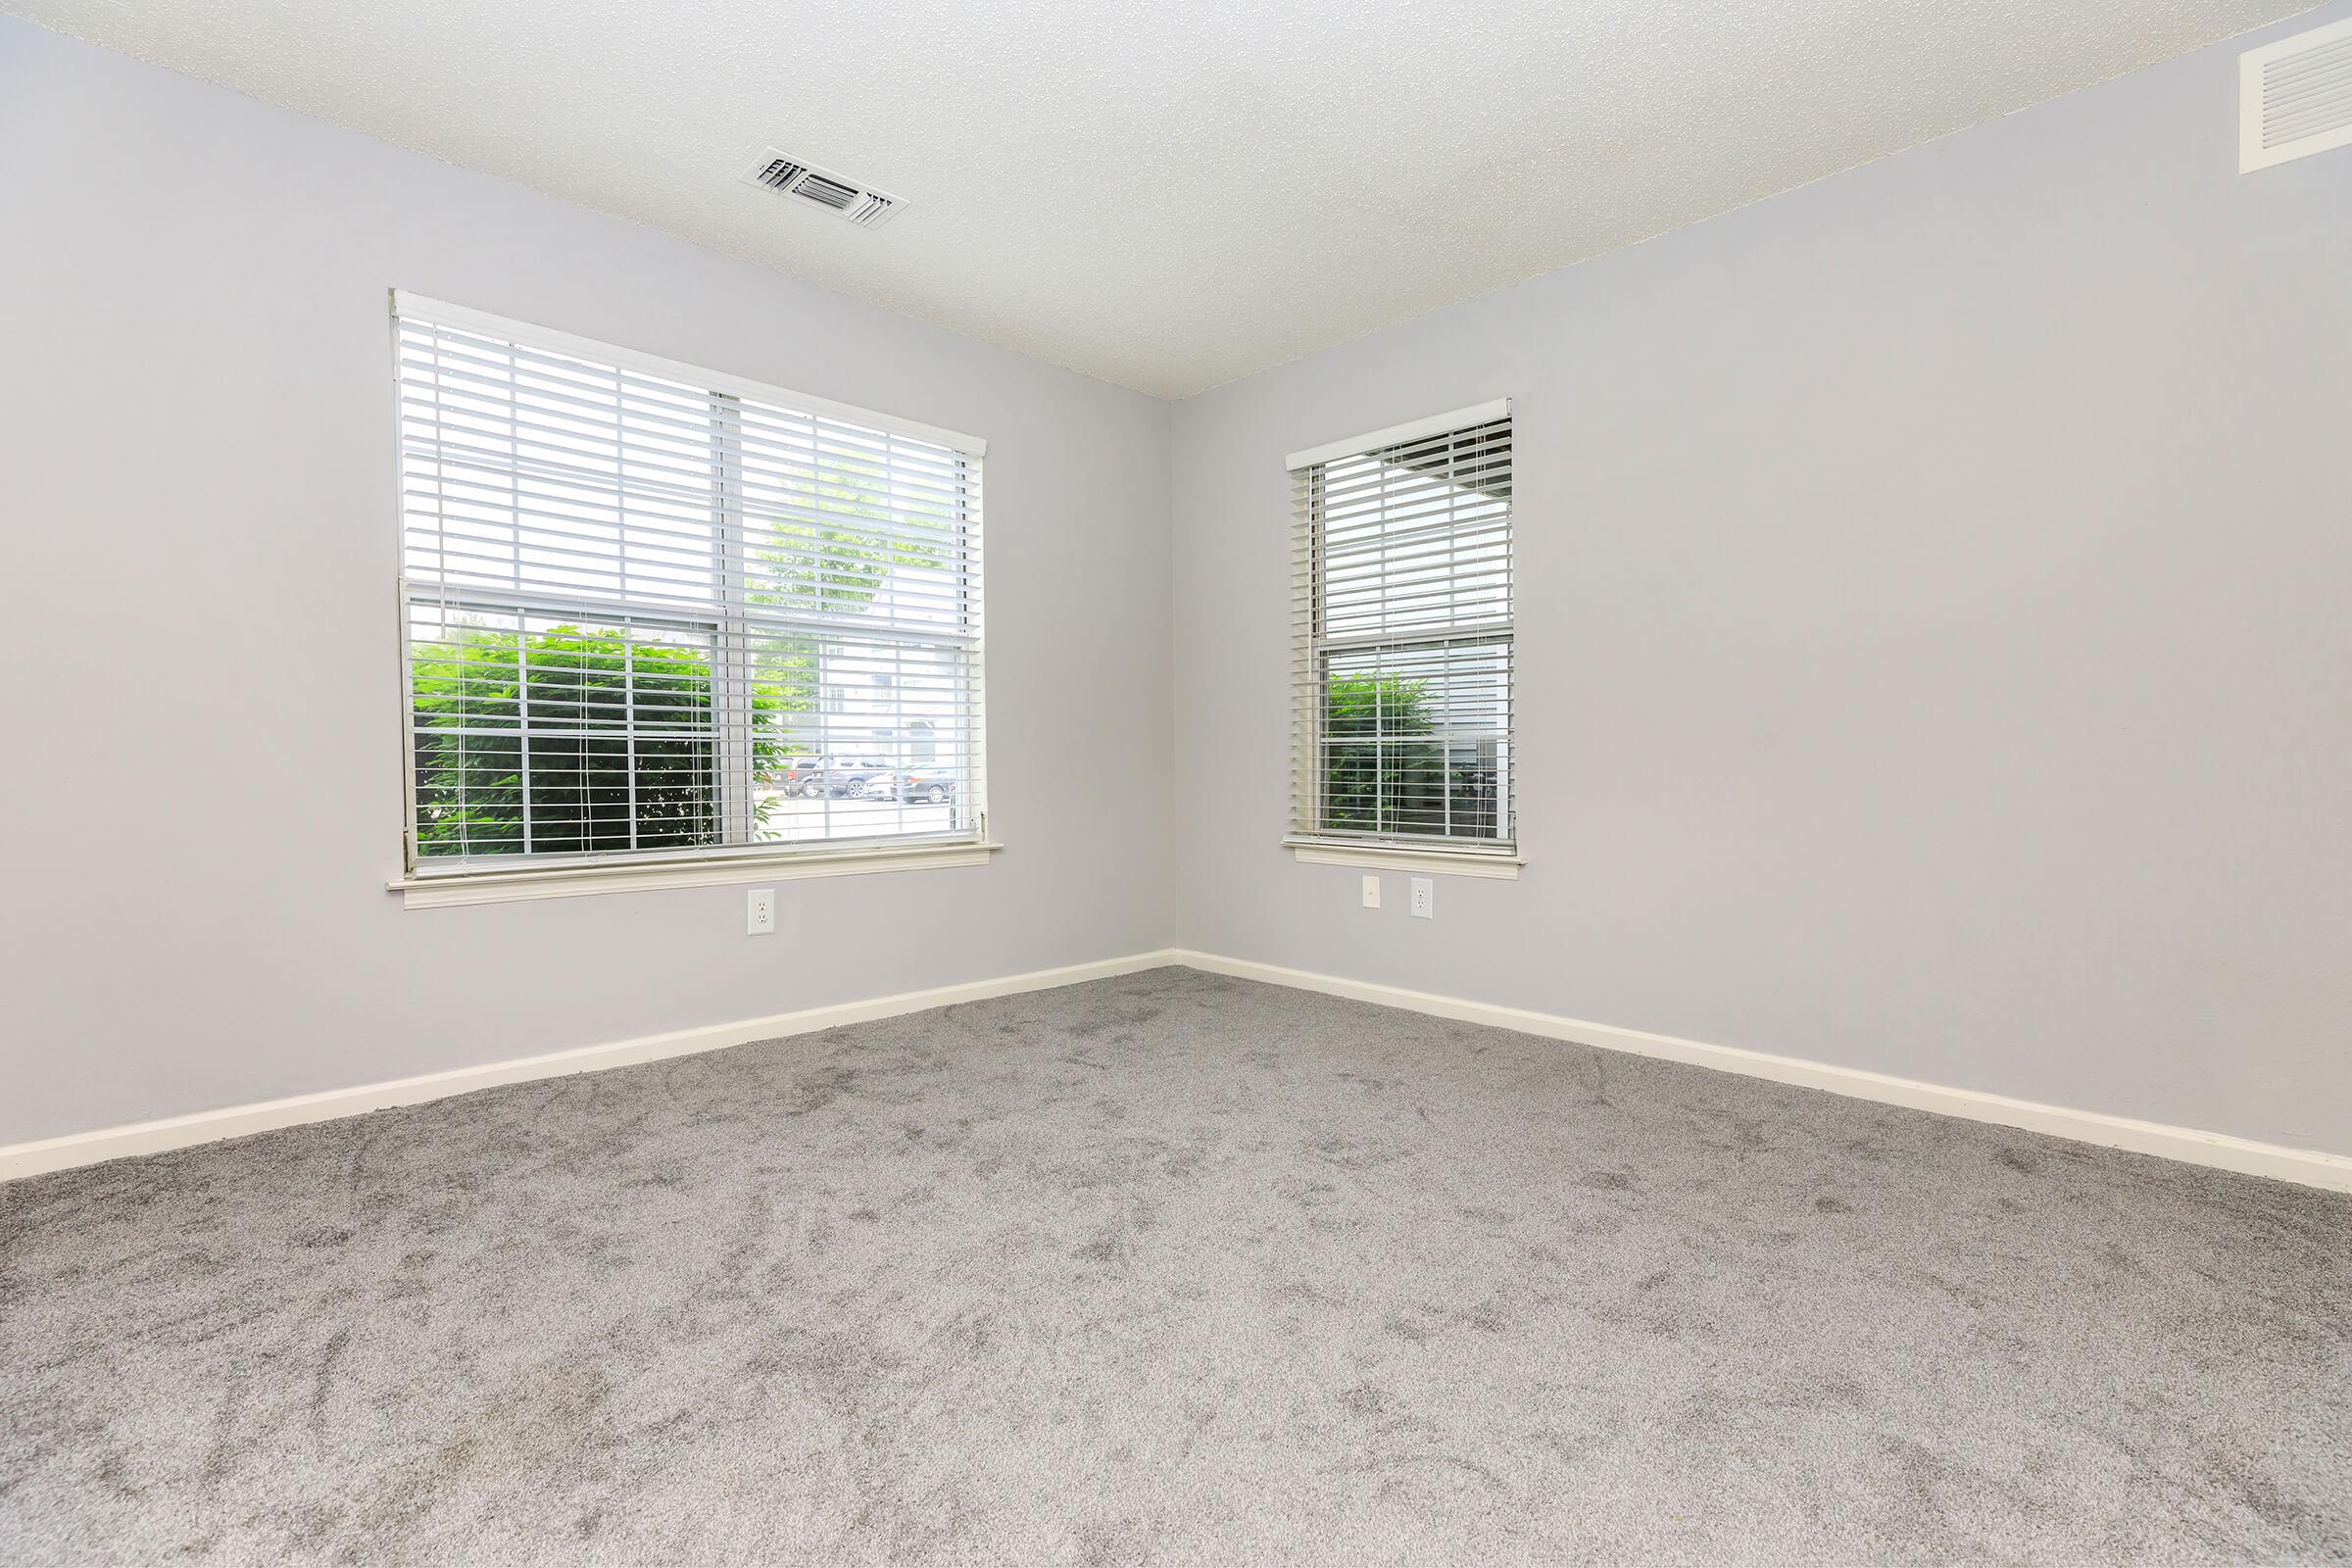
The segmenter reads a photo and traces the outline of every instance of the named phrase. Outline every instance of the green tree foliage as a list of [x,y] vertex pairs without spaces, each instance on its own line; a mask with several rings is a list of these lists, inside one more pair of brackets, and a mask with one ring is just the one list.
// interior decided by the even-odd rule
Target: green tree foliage
[[1429,681],[1385,674],[1328,677],[1325,688],[1325,826],[1338,829],[1438,836],[1489,836],[1495,830],[1492,764],[1481,766],[1476,748],[1437,737]]
[[772,516],[755,523],[753,558],[759,574],[747,597],[754,604],[827,614],[856,613],[870,602],[893,566],[934,568],[943,564],[938,550],[901,539],[884,542],[879,529],[845,520],[852,517],[884,520],[888,514],[877,497],[844,487],[831,487],[819,494],[817,512],[843,515],[844,522]]
[[[523,853],[526,848],[541,853],[691,847],[718,841],[720,808],[711,721],[713,683],[708,651],[633,640],[619,630],[562,626],[534,633],[466,626],[442,642],[418,646],[412,673],[420,855]],[[772,681],[753,685],[755,769],[779,765],[782,731],[773,721],[795,695]]]
[[1417,785],[1417,776],[1431,766],[1444,767],[1437,746],[1413,738],[1431,734],[1435,726],[1428,710],[1428,682],[1380,674],[1328,677],[1325,687],[1325,798],[1328,827],[1369,831],[1394,831],[1405,793]]
[[[888,534],[882,526],[891,518],[886,475],[879,468],[828,458],[817,463],[808,515],[767,514],[750,519],[754,579],[745,596],[750,604],[794,612],[837,615],[857,613],[868,606],[893,568],[936,569],[945,564],[939,549]],[[817,710],[820,674],[813,645],[802,637],[758,640],[753,652],[761,678],[776,691],[778,715]],[[778,759],[809,750],[801,736],[784,741]],[[944,530],[952,520],[944,515],[935,519]]]

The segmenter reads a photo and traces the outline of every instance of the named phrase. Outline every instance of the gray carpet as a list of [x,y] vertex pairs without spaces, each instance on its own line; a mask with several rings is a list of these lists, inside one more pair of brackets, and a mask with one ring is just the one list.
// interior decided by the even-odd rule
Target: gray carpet
[[161,1560],[504,1563],[1796,1562],[2272,1563],[2352,1560],[2352,1200],[1174,968],[56,1174],[0,1189],[0,1554],[11,1564]]

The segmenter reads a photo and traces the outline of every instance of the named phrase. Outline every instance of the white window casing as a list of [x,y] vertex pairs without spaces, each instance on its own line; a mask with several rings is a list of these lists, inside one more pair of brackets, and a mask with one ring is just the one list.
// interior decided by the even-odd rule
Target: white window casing
[[1292,454],[1294,619],[1294,812],[1288,843],[1300,859],[1509,878],[1518,871],[1513,742],[1512,421],[1509,402],[1497,401]]
[[416,905],[742,879],[754,864],[812,875],[975,862],[987,852],[980,524],[983,441],[404,293],[393,295],[399,407],[401,656],[407,820],[401,888]]

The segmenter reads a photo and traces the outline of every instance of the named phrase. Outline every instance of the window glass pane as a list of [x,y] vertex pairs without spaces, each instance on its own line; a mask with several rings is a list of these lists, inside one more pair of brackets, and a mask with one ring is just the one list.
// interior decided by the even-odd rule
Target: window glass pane
[[1422,632],[1507,618],[1509,613],[1509,500],[1507,488],[1495,494],[1401,464],[1369,457],[1333,465],[1330,484],[1342,498],[1325,508],[1321,523],[1325,635],[1331,639]]
[[637,623],[625,617],[581,620],[482,609],[418,605],[411,608],[411,679],[416,771],[417,851],[420,857],[691,848],[718,841],[718,815],[711,634],[690,628]]
[[1322,775],[1325,825],[1351,832],[1492,840],[1500,836],[1509,765],[1509,646],[1508,642],[1408,645],[1331,654],[1325,661]]
[[762,647],[760,691],[771,698],[760,713],[761,802],[756,835],[764,843],[953,832],[970,825],[971,782],[977,775],[977,693],[959,646],[843,638],[778,639]]
[[526,590],[574,598],[710,606],[716,598],[720,567],[714,501],[720,476],[712,399],[688,387],[464,333],[411,327],[404,331],[403,448],[406,574],[413,584]]
[[835,616],[863,614],[897,625],[956,630],[968,615],[964,584],[975,564],[969,535],[968,479],[962,460],[941,449],[749,404],[743,408],[742,496],[747,559],[746,600],[756,609]]

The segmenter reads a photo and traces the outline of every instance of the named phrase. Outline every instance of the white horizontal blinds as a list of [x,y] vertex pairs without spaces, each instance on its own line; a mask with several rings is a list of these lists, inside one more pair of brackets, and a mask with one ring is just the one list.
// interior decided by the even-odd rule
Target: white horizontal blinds
[[1367,451],[1307,462],[1293,470],[1295,524],[1295,831],[1298,836],[1497,851],[1513,843],[1512,742],[1511,419],[1506,412]]
[[733,591],[751,698],[751,840],[777,845],[939,832],[969,833],[984,796],[981,671],[980,491],[977,460],[936,444],[748,399],[727,403],[723,443],[730,515],[739,531],[730,560],[741,576]]
[[943,445],[646,369],[487,326],[468,313],[447,325],[409,306],[398,320],[405,606],[410,675],[415,855],[444,866],[485,857],[714,852],[858,840],[973,836],[982,797],[978,459]]
[[499,855],[691,849],[718,841],[718,801],[711,782],[718,756],[711,715],[713,637],[709,627],[651,622],[627,614],[577,615],[494,609],[483,604],[411,599],[408,615],[422,850],[427,855]]

